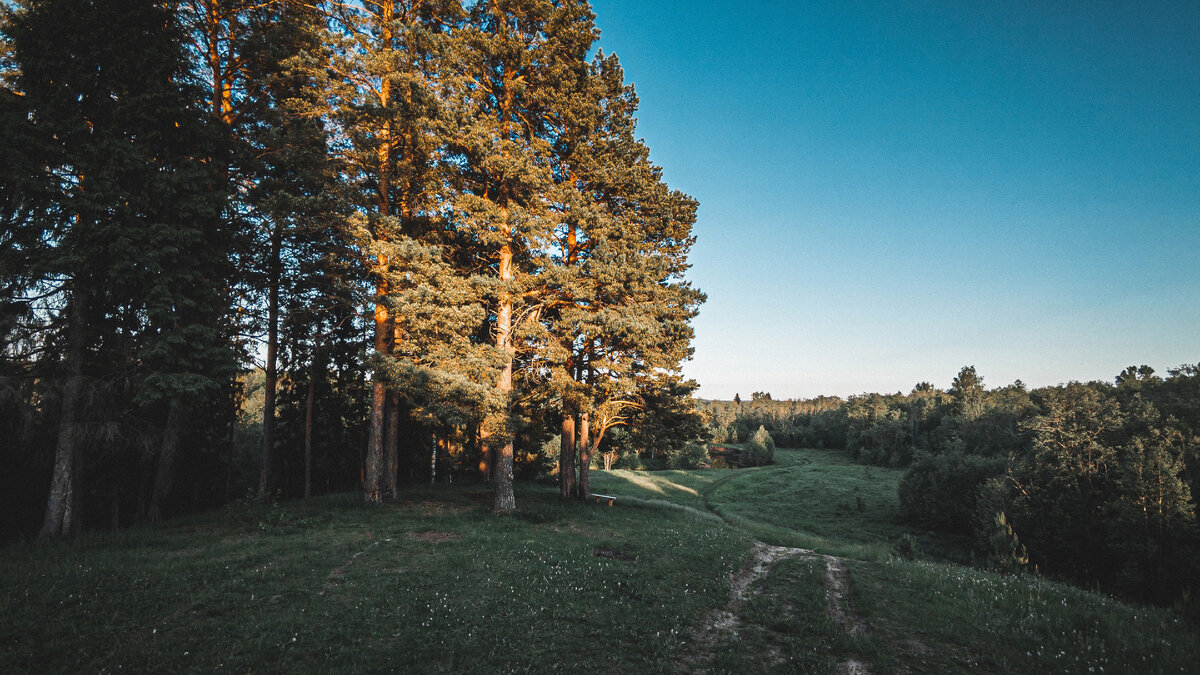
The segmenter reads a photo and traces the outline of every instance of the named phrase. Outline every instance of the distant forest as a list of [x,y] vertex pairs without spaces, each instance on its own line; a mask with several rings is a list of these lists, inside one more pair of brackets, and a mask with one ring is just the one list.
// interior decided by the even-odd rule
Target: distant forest
[[638,99],[615,56],[595,51],[595,16],[585,0],[399,0],[395,1],[203,0],[24,0],[0,3],[0,355],[1,533],[58,538],[85,528],[115,528],[247,498],[269,499],[357,489],[372,503],[397,495],[399,482],[456,477],[490,480],[497,512],[514,510],[513,475],[554,472],[564,496],[588,494],[588,468],[613,427],[669,445],[701,437],[703,430],[679,367],[691,355],[692,320],[705,296],[684,280],[697,203],[667,186],[634,129]]
[[1183,365],[1162,377],[1146,366],[1128,367],[1111,382],[1072,383],[1030,390],[1020,382],[988,390],[974,367],[963,368],[946,391],[921,382],[909,394],[864,394],[843,399],[773,400],[769,393],[757,392],[748,400],[701,402],[710,435],[717,442],[743,442],[763,426],[780,447],[844,448],[863,464],[907,468],[898,493],[902,512],[913,525],[972,538],[977,562],[1012,571],[1023,567],[1137,599],[1196,607],[1200,564],[1200,535],[1196,515],[1196,495],[1200,494],[1200,365]]

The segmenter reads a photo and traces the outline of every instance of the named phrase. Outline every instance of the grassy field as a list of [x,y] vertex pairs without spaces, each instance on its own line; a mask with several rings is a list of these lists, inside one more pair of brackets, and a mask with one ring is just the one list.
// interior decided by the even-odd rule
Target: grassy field
[[110,535],[92,535],[68,544],[14,546],[0,552],[0,672],[336,671],[438,671],[507,672],[550,671],[563,664],[579,664],[605,672],[668,670],[683,648],[684,634],[703,611],[726,600],[729,574],[740,565],[751,543],[749,537],[708,516],[672,507],[613,508],[560,500],[551,489],[526,484],[518,495],[522,509],[517,516],[498,517],[489,513],[490,494],[481,489],[410,489],[402,502],[372,509],[359,504],[357,496],[338,496],[276,506],[238,505],[218,514]]
[[[840,452],[779,450],[775,466],[741,470],[593,473],[593,490],[618,496],[615,506],[560,501],[552,488],[520,484],[516,516],[494,516],[485,487],[408,489],[400,502],[367,509],[351,494],[277,505],[237,504],[216,513],[113,534],[93,534],[65,544],[19,544],[0,551],[0,672],[328,671],[333,672],[548,672],[583,669],[605,672],[835,672],[853,659],[874,672],[1194,672],[1200,656],[1197,631],[1162,609],[1135,607],[1028,575],[1002,577],[945,562],[962,554],[961,544],[907,531],[898,518],[895,494],[897,471],[853,465]],[[890,554],[904,534],[915,535],[927,559],[908,562]],[[787,548],[769,565],[746,564],[766,549],[754,540]]]

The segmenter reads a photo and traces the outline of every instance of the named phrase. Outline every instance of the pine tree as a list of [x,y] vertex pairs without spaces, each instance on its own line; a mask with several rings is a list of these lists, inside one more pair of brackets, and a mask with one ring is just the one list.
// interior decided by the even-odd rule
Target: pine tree
[[562,130],[580,74],[586,72],[586,53],[596,36],[591,13],[585,2],[552,3],[536,0],[501,2],[486,0],[472,5],[469,24],[458,34],[463,77],[455,96],[456,128],[450,143],[460,169],[455,179],[454,207],[459,228],[477,247],[477,255],[487,264],[475,270],[490,312],[488,334],[503,363],[494,386],[503,403],[501,412],[491,416],[485,426],[486,442],[495,456],[492,471],[495,511],[510,511],[516,508],[512,485],[514,445],[514,372],[522,335],[540,312],[545,288],[538,274],[549,266],[548,249],[559,220],[549,203],[555,187],[553,138]]
[[265,292],[266,345],[262,448],[259,494],[264,498],[278,487],[280,466],[277,458],[276,409],[279,361],[284,348],[280,335],[283,322],[292,326],[291,359],[294,368],[300,368],[301,351],[310,362],[316,356],[319,337],[328,331],[330,315],[352,304],[340,285],[332,282],[346,276],[340,265],[348,248],[333,225],[345,200],[337,180],[337,166],[330,155],[322,77],[314,77],[314,65],[327,62],[324,16],[310,5],[276,2],[256,7],[242,17],[244,37],[239,49],[244,81],[235,131],[249,151],[241,169],[252,186],[246,197],[250,219],[258,225],[260,255],[250,257],[258,274],[260,293]]
[[1010,573],[1018,571],[1030,561],[1026,548],[1020,544],[1019,539],[1008,522],[1004,512],[1000,512],[995,515],[992,532],[989,539],[990,547],[989,564],[1005,573]]
[[[566,226],[560,237],[557,269],[546,277],[553,288],[549,332],[558,337],[559,346],[551,377],[567,409],[577,408],[588,421],[588,434],[581,434],[579,453],[579,494],[588,496],[588,466],[609,428],[627,423],[632,415],[645,408],[647,393],[667,391],[682,362],[690,357],[691,321],[703,296],[683,279],[696,207],[694,200],[665,187],[660,169],[649,162],[649,150],[635,138],[637,99],[615,56],[599,55],[592,62],[584,91],[590,96],[589,107],[572,110],[578,131],[558,137],[559,205]],[[563,468],[569,467],[571,448],[564,443]],[[569,493],[569,476],[564,483],[563,494]]]
[[61,312],[65,342],[62,410],[54,477],[42,536],[69,535],[77,515],[72,504],[79,499],[81,392],[85,370],[106,367],[119,369],[134,388],[124,404],[157,421],[160,442],[147,514],[156,519],[171,490],[181,431],[190,423],[189,411],[219,393],[221,379],[229,375],[230,356],[212,321],[222,313],[227,241],[217,219],[222,193],[215,189],[208,160],[219,150],[199,111],[194,108],[182,34],[173,16],[157,3],[144,1],[121,5],[62,0],[30,2],[10,18],[9,25],[20,74],[16,80],[34,125],[45,138],[54,138],[56,162],[48,166],[57,183],[40,208],[56,243],[43,268],[47,279],[63,278]]
[[457,82],[450,52],[450,34],[463,18],[461,5],[447,0],[425,2],[412,1],[368,3],[360,7],[336,4],[330,8],[335,34],[329,70],[341,74],[331,88],[332,112],[343,141],[338,149],[360,192],[346,231],[370,280],[374,322],[370,438],[365,464],[364,499],[379,502],[385,490],[395,496],[396,447],[401,404],[425,409],[459,423],[476,416],[487,403],[476,382],[490,363],[472,340],[472,331],[484,318],[462,268],[451,264],[461,243],[446,217],[450,208],[444,188],[448,181],[446,92]]

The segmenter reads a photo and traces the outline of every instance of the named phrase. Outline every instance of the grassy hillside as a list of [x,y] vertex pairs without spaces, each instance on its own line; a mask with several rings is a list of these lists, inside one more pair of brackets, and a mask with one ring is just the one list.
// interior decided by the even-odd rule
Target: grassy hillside
[[[610,672],[716,671],[833,672],[853,660],[875,672],[955,672],[972,668],[986,672],[1179,672],[1200,662],[1196,631],[1162,610],[1135,607],[1029,576],[1003,578],[944,562],[899,560],[888,554],[905,530],[896,519],[895,472],[849,464],[838,452],[777,451],[777,466],[737,471],[595,472],[594,490],[619,496],[615,506],[560,501],[552,488],[520,485],[518,516],[492,516],[487,492],[480,487],[410,489],[399,503],[367,509],[352,494],[272,506],[240,503],[215,514],[111,535],[98,533],[67,544],[11,546],[0,553],[0,672],[256,670],[542,672],[581,668]],[[955,542],[921,542],[920,550],[955,551]]]
[[728,596],[728,574],[742,564],[750,539],[709,516],[677,509],[608,507],[560,502],[555,491],[524,485],[519,517],[497,517],[489,513],[490,495],[478,489],[410,489],[403,501],[380,508],[364,508],[353,495],[271,506],[239,505],[212,516],[109,535],[94,535],[69,544],[15,546],[0,552],[0,672],[246,670],[264,667],[272,671],[523,671],[573,663],[609,672],[668,669],[695,617]]

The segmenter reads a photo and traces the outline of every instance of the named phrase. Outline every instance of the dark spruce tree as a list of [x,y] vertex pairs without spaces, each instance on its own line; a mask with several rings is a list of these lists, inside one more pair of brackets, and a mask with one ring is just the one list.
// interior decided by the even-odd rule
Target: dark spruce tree
[[79,502],[85,410],[84,378],[109,387],[120,403],[103,405],[103,425],[140,429],[155,450],[147,458],[153,478],[145,487],[144,515],[158,520],[172,491],[179,450],[193,412],[220,395],[232,371],[231,353],[217,331],[225,306],[227,236],[219,219],[224,194],[211,168],[220,148],[195,103],[183,35],[173,15],[157,2],[96,3],[73,0],[45,0],[21,5],[6,21],[19,73],[15,81],[36,132],[52,140],[55,162],[46,166],[56,184],[38,210],[55,242],[48,261],[30,261],[61,294],[56,322],[63,344],[59,379],[63,391],[53,477],[42,532],[46,538],[67,535],[79,521],[74,506]]

